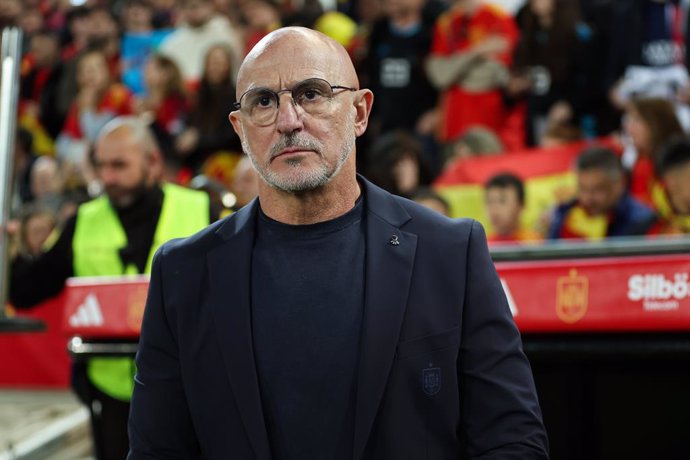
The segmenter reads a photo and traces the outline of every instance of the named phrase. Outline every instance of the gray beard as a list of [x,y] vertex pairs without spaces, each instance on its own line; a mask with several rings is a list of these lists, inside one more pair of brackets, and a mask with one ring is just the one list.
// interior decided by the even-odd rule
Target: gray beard
[[259,163],[246,140],[247,136],[243,134],[242,146],[260,177],[271,187],[289,193],[297,193],[315,190],[324,186],[338,174],[354,149],[356,137],[352,123],[348,134],[335,166],[331,167],[322,163],[315,171],[298,171],[303,161],[299,159],[291,159],[286,162],[294,171],[287,177],[269,170],[271,159],[284,148],[292,146],[314,151],[321,156],[323,151],[323,145],[318,141],[311,139],[300,138],[298,133],[285,136],[271,149],[268,161],[263,165]]

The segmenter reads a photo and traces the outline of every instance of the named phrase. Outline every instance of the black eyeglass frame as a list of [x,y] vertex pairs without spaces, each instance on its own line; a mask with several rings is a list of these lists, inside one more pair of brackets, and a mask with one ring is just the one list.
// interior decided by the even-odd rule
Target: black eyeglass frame
[[318,77],[314,77],[299,82],[291,88],[282,89],[278,91],[274,91],[270,88],[262,87],[253,88],[244,92],[240,97],[238,101],[234,102],[232,106],[234,110],[241,110],[242,106],[241,104],[244,97],[249,93],[257,91],[265,91],[275,97],[277,110],[280,106],[280,94],[287,92],[291,92],[291,98],[294,103],[295,97],[293,90],[300,88],[305,83],[314,80],[318,80],[326,83],[332,91],[339,89],[346,90],[352,92],[357,91],[360,89],[339,85],[332,85],[327,80]]

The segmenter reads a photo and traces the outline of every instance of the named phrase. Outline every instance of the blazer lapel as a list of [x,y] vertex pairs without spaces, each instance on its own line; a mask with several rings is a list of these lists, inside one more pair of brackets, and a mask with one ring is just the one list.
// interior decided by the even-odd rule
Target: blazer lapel
[[360,178],[366,187],[367,212],[366,227],[366,275],[364,314],[362,328],[359,360],[353,453],[354,460],[360,459],[366,446],[385,388],[394,357],[407,302],[418,236],[400,230],[400,226],[411,218],[406,211],[386,193]]
[[240,415],[257,459],[263,460],[271,457],[266,426],[264,420],[252,342],[250,307],[251,257],[254,235],[254,220],[258,203],[256,199],[252,204],[239,211],[216,232],[225,241],[207,253],[207,264],[209,272],[208,300],[211,304],[215,319],[216,330],[225,366]]

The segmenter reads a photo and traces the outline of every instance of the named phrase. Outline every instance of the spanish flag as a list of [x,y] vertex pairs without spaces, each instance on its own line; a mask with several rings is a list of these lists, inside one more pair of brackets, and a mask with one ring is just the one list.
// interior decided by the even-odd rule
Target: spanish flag
[[525,186],[525,209],[522,215],[523,228],[540,233],[546,231],[540,224],[547,213],[556,205],[572,198],[576,190],[576,180],[574,172],[574,163],[581,150],[594,145],[602,145],[618,151],[619,147],[614,138],[604,138],[594,141],[583,141],[547,148],[533,148],[507,153],[497,156],[489,156],[461,159],[449,166],[446,170],[434,183],[434,189],[450,203],[450,214],[454,217],[469,217],[480,221],[491,232],[485,211],[483,184],[493,176],[500,173],[511,173],[522,179]]

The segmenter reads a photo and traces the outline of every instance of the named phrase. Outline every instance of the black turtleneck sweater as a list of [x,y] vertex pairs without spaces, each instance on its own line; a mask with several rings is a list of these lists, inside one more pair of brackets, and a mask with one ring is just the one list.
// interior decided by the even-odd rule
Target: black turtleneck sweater
[[[76,215],[66,222],[60,236],[54,245],[38,258],[17,257],[11,262],[9,298],[16,308],[25,308],[33,306],[48,298],[56,295],[63,289],[66,279],[74,275],[73,266],[72,240],[75,232]],[[114,208],[126,234],[128,246],[119,251],[124,265],[134,264],[140,273],[144,272],[163,203],[163,192],[158,186],[145,193],[129,206],[124,208]]]

